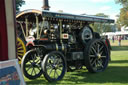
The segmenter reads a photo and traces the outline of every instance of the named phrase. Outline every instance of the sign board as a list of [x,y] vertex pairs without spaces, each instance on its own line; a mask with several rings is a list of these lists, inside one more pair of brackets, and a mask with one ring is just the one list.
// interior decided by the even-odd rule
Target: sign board
[[16,59],[13,60],[3,61],[0,62],[0,85],[26,85],[24,81],[24,79],[22,73],[20,69],[20,67],[18,63],[18,60]]

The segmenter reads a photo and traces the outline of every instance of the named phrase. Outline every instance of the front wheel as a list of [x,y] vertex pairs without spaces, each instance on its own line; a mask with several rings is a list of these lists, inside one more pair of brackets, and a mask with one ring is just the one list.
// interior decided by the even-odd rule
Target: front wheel
[[97,72],[101,72],[105,70],[108,64],[109,58],[109,54],[108,49],[105,43],[100,39],[91,39],[93,40],[89,41],[87,46],[84,52],[85,58],[85,63],[88,70],[90,72],[96,73]]
[[56,51],[55,51],[48,53],[44,58],[42,63],[42,67],[44,75],[45,78],[50,82],[52,82],[60,80],[64,77],[66,70],[67,70],[66,63],[64,55],[60,52]]
[[21,65],[21,68],[25,76],[26,77],[30,79],[35,79],[41,76],[42,75],[41,62],[41,57],[40,57],[35,49],[31,50],[29,50],[23,57]]

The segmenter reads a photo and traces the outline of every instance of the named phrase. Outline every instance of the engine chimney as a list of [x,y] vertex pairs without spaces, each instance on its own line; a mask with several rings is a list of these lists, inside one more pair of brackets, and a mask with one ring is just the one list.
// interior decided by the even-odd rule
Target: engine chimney
[[43,8],[42,6],[43,10],[49,10],[50,6],[49,8],[49,4],[48,0],[43,0]]

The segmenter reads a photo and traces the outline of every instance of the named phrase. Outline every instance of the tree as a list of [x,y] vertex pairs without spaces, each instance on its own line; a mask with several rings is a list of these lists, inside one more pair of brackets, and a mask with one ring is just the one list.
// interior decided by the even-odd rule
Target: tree
[[21,6],[26,3],[25,2],[24,0],[16,0],[16,12],[18,12],[19,11]]
[[123,7],[125,8],[121,8],[120,13],[119,22],[120,20],[121,25],[127,27],[128,25],[128,6],[127,8]]
[[121,32],[121,23],[119,19],[119,17],[116,22],[116,26],[119,32],[120,30]]
[[[93,29],[94,31],[100,33],[100,34],[104,32],[111,32],[112,30],[112,26],[110,24],[106,23],[99,23],[95,22],[95,23],[90,25]],[[105,18],[109,18],[109,16],[104,14],[105,13],[99,13],[94,16],[97,16]]]
[[116,3],[119,4],[123,5],[123,7],[128,7],[128,0],[115,0]]
[[108,18],[110,16],[103,14],[105,13],[97,13],[96,16],[105,17],[103,18]]
[[122,5],[124,7],[120,9],[120,14],[119,18],[116,23],[117,23],[118,26],[121,26],[119,25],[127,27],[128,25],[128,0],[115,0],[115,2]]

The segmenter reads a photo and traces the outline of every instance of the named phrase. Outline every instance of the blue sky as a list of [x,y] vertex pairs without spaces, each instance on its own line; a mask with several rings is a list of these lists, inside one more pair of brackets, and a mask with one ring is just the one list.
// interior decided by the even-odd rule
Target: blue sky
[[[55,12],[59,10],[63,10],[63,12],[77,14],[81,14],[85,13],[89,15],[94,15],[98,13],[102,13],[106,14],[110,16],[110,18],[115,19],[117,18],[115,17],[118,13],[119,15],[120,9],[122,6],[120,4],[116,4],[115,1],[116,0],[49,0],[49,4],[51,8],[50,7],[50,11],[55,11]],[[42,10],[43,0],[25,0],[26,4],[21,7],[21,11],[27,9],[35,9]]]

